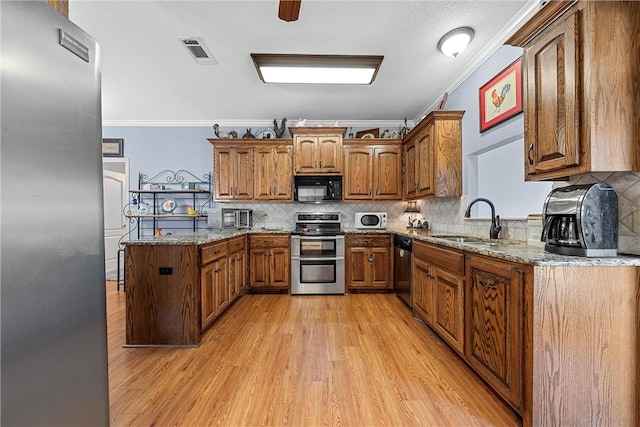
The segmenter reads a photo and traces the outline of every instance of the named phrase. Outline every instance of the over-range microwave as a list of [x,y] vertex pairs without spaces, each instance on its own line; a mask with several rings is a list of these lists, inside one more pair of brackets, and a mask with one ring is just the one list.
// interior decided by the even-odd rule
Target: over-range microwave
[[294,176],[294,200],[298,202],[309,203],[338,202],[342,200],[342,176]]
[[355,214],[355,229],[386,229],[387,225],[387,212],[359,212]]

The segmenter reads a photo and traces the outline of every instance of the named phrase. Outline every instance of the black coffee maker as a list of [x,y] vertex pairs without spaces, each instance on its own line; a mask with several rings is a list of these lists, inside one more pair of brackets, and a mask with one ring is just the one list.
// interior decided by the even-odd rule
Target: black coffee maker
[[614,189],[606,183],[601,182],[593,184],[568,186],[554,189],[549,194],[544,202],[543,213],[543,230],[541,239],[545,244],[545,250],[559,254],[589,257],[617,257],[618,228],[618,199]]

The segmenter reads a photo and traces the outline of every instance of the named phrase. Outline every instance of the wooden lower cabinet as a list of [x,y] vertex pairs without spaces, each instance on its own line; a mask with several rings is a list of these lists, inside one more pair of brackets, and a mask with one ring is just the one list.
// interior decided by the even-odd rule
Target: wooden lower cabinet
[[256,233],[249,235],[249,289],[254,290],[283,291],[288,291],[290,286],[290,239],[289,235]]
[[523,298],[525,274],[524,266],[481,256],[469,255],[466,261],[466,315],[465,358],[478,374],[496,391],[517,410],[521,410],[523,401],[522,382],[524,342],[523,337],[524,320],[523,315]]
[[234,238],[229,241],[229,255],[228,259],[229,263],[229,293],[231,302],[245,292],[247,283],[247,265],[246,242],[246,236],[242,236],[240,237]]
[[[200,274],[201,280],[201,326],[202,330],[209,326],[214,319],[226,309],[230,302],[229,293],[229,275],[227,253],[228,255],[228,242],[205,245],[201,249],[201,261],[202,265]],[[209,257],[207,253],[215,253],[217,257]]]
[[197,245],[168,245],[126,244],[125,259],[127,283],[126,296],[126,346],[153,346],[157,345],[178,346],[193,346],[199,344],[201,335],[200,302],[200,256]]
[[197,346],[200,342],[202,332],[244,292],[246,287],[246,237],[240,237],[203,245],[191,244],[184,245],[166,244],[128,244],[125,250],[125,259],[127,280],[126,323],[126,346]]
[[419,317],[423,318],[449,345],[461,354],[464,354],[464,253],[460,251],[442,248],[436,246],[414,241],[413,251],[414,255],[414,273],[413,277],[414,301],[414,309]]
[[392,236],[389,234],[347,234],[345,240],[346,252],[345,256],[346,264],[346,286],[347,290],[388,290],[392,288],[391,272],[393,268],[391,255],[392,251]]
[[433,312],[434,308],[433,285],[431,278],[430,265],[420,259],[414,258],[413,267],[413,306],[414,312],[428,324],[433,326]]

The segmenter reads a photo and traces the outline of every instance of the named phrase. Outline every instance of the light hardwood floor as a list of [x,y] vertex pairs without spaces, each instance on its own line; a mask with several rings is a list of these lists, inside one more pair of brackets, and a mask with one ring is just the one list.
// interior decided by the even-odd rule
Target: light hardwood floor
[[207,330],[199,348],[123,348],[125,337],[125,296],[111,281],[107,286],[107,299],[111,425],[116,426],[212,426],[442,426],[517,426],[518,421],[512,410],[490,392],[486,385],[426,326],[412,317],[410,310],[393,294],[353,294],[342,296],[247,295],[242,297]]

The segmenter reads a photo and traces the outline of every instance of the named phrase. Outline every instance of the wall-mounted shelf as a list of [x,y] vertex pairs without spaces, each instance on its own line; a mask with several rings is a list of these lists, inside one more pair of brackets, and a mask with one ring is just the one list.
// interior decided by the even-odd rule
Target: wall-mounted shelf
[[[161,229],[163,234],[180,234],[186,231],[193,232],[206,227],[206,221],[207,217],[205,209],[211,206],[211,173],[207,173],[201,178],[188,171],[184,170],[173,171],[165,170],[149,178],[146,174],[139,173],[138,182],[138,189],[129,191],[132,201],[126,205],[124,211],[130,222],[136,224],[138,238],[155,236],[156,230]],[[144,213],[139,212],[144,209]]]

